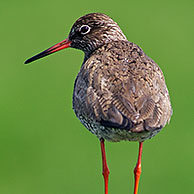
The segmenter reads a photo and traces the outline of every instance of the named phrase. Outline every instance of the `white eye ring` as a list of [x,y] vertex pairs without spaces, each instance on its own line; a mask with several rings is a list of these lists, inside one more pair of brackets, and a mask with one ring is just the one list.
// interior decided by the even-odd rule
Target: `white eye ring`
[[86,25],[82,25],[79,30],[82,35],[84,35],[90,32],[90,26]]

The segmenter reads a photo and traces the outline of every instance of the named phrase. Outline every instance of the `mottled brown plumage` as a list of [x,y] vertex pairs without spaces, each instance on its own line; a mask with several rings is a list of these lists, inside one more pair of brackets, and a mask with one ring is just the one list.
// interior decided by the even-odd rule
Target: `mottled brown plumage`
[[85,52],[85,56],[84,61],[79,72],[74,85],[73,102],[73,108],[77,116],[87,129],[97,136],[100,140],[101,146],[103,165],[103,173],[105,185],[105,194],[108,194],[108,183],[109,171],[106,160],[104,143],[104,139],[115,142],[123,140],[134,141],[139,141],[139,152],[137,165],[134,170],[135,178],[134,194],[137,194],[140,175],[141,173],[141,158],[143,141],[152,137],[158,133],[170,120],[172,112],[169,96],[162,71],[156,63],[144,53],[142,49],[135,44],[128,41],[118,25],[111,18],[104,14],[98,13],[92,13],[79,18],[74,24],[67,39],[53,46],[39,54],[27,60],[25,63],[29,63],[35,60],[48,55],[65,48],[70,47],[79,49]]
[[[137,141],[143,141],[157,134],[165,125],[170,119],[172,113],[169,96],[162,71],[156,63],[144,53],[142,49],[135,44],[128,41],[122,33],[118,25],[109,18],[103,15],[102,26],[103,30],[95,31],[91,32],[89,38],[91,42],[91,37],[97,37],[93,44],[97,42],[95,46],[96,49],[92,52],[86,53],[86,58],[76,79],[73,97],[73,107],[77,116],[84,125],[87,128],[99,138],[103,138],[109,141],[118,141],[122,140]],[[77,21],[73,26],[81,26],[94,21],[93,15],[87,15]],[[104,30],[104,27],[109,24],[108,30]],[[109,35],[110,40],[102,38]],[[103,22],[105,18],[108,18],[107,23]],[[101,36],[98,36],[99,31]]]

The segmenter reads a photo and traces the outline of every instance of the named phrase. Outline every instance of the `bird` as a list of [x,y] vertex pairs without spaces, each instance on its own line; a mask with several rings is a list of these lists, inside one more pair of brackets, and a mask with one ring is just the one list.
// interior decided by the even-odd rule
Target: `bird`
[[111,18],[105,14],[101,13],[89,13],[76,20],[71,29],[68,38],[40,53],[32,57],[25,61],[26,64],[51,54],[55,52],[70,47],[84,51],[84,59],[79,72],[75,80],[73,94],[73,109],[77,117],[85,127],[99,139],[101,148],[102,158],[102,172],[104,179],[104,193],[108,194],[109,169],[107,163],[104,140],[111,142],[130,141],[139,142],[139,148],[137,164],[134,169],[134,194],[138,194],[138,189],[141,172],[141,163],[143,144],[144,141],[153,137],[160,132],[163,127],[169,122],[172,114],[172,108],[168,91],[163,73],[157,63],[145,54],[139,46],[132,42],[128,41],[118,24]]

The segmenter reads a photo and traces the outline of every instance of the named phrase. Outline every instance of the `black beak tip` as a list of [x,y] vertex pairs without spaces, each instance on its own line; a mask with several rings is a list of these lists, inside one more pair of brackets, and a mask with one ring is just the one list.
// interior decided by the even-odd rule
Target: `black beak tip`
[[26,64],[30,63],[29,59],[25,61],[24,64]]
[[27,65],[28,64],[35,60],[36,60],[36,56],[32,57],[26,60],[26,61],[23,63]]
[[24,62],[24,64],[28,64],[34,61],[47,55],[45,52],[46,51],[43,52],[38,54],[28,59]]

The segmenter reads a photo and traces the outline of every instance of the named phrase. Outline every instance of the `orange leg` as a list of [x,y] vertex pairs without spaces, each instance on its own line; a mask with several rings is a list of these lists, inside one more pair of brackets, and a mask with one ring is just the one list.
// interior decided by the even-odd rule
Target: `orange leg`
[[134,169],[135,181],[134,190],[134,194],[137,194],[138,193],[138,189],[139,181],[141,173],[141,162],[142,150],[143,142],[139,142],[139,149],[138,160],[135,168]]
[[101,146],[102,159],[103,171],[102,173],[104,177],[105,192],[105,194],[108,194],[108,183],[109,173],[110,173],[107,165],[106,158],[105,150],[104,139],[102,139],[100,140]]

